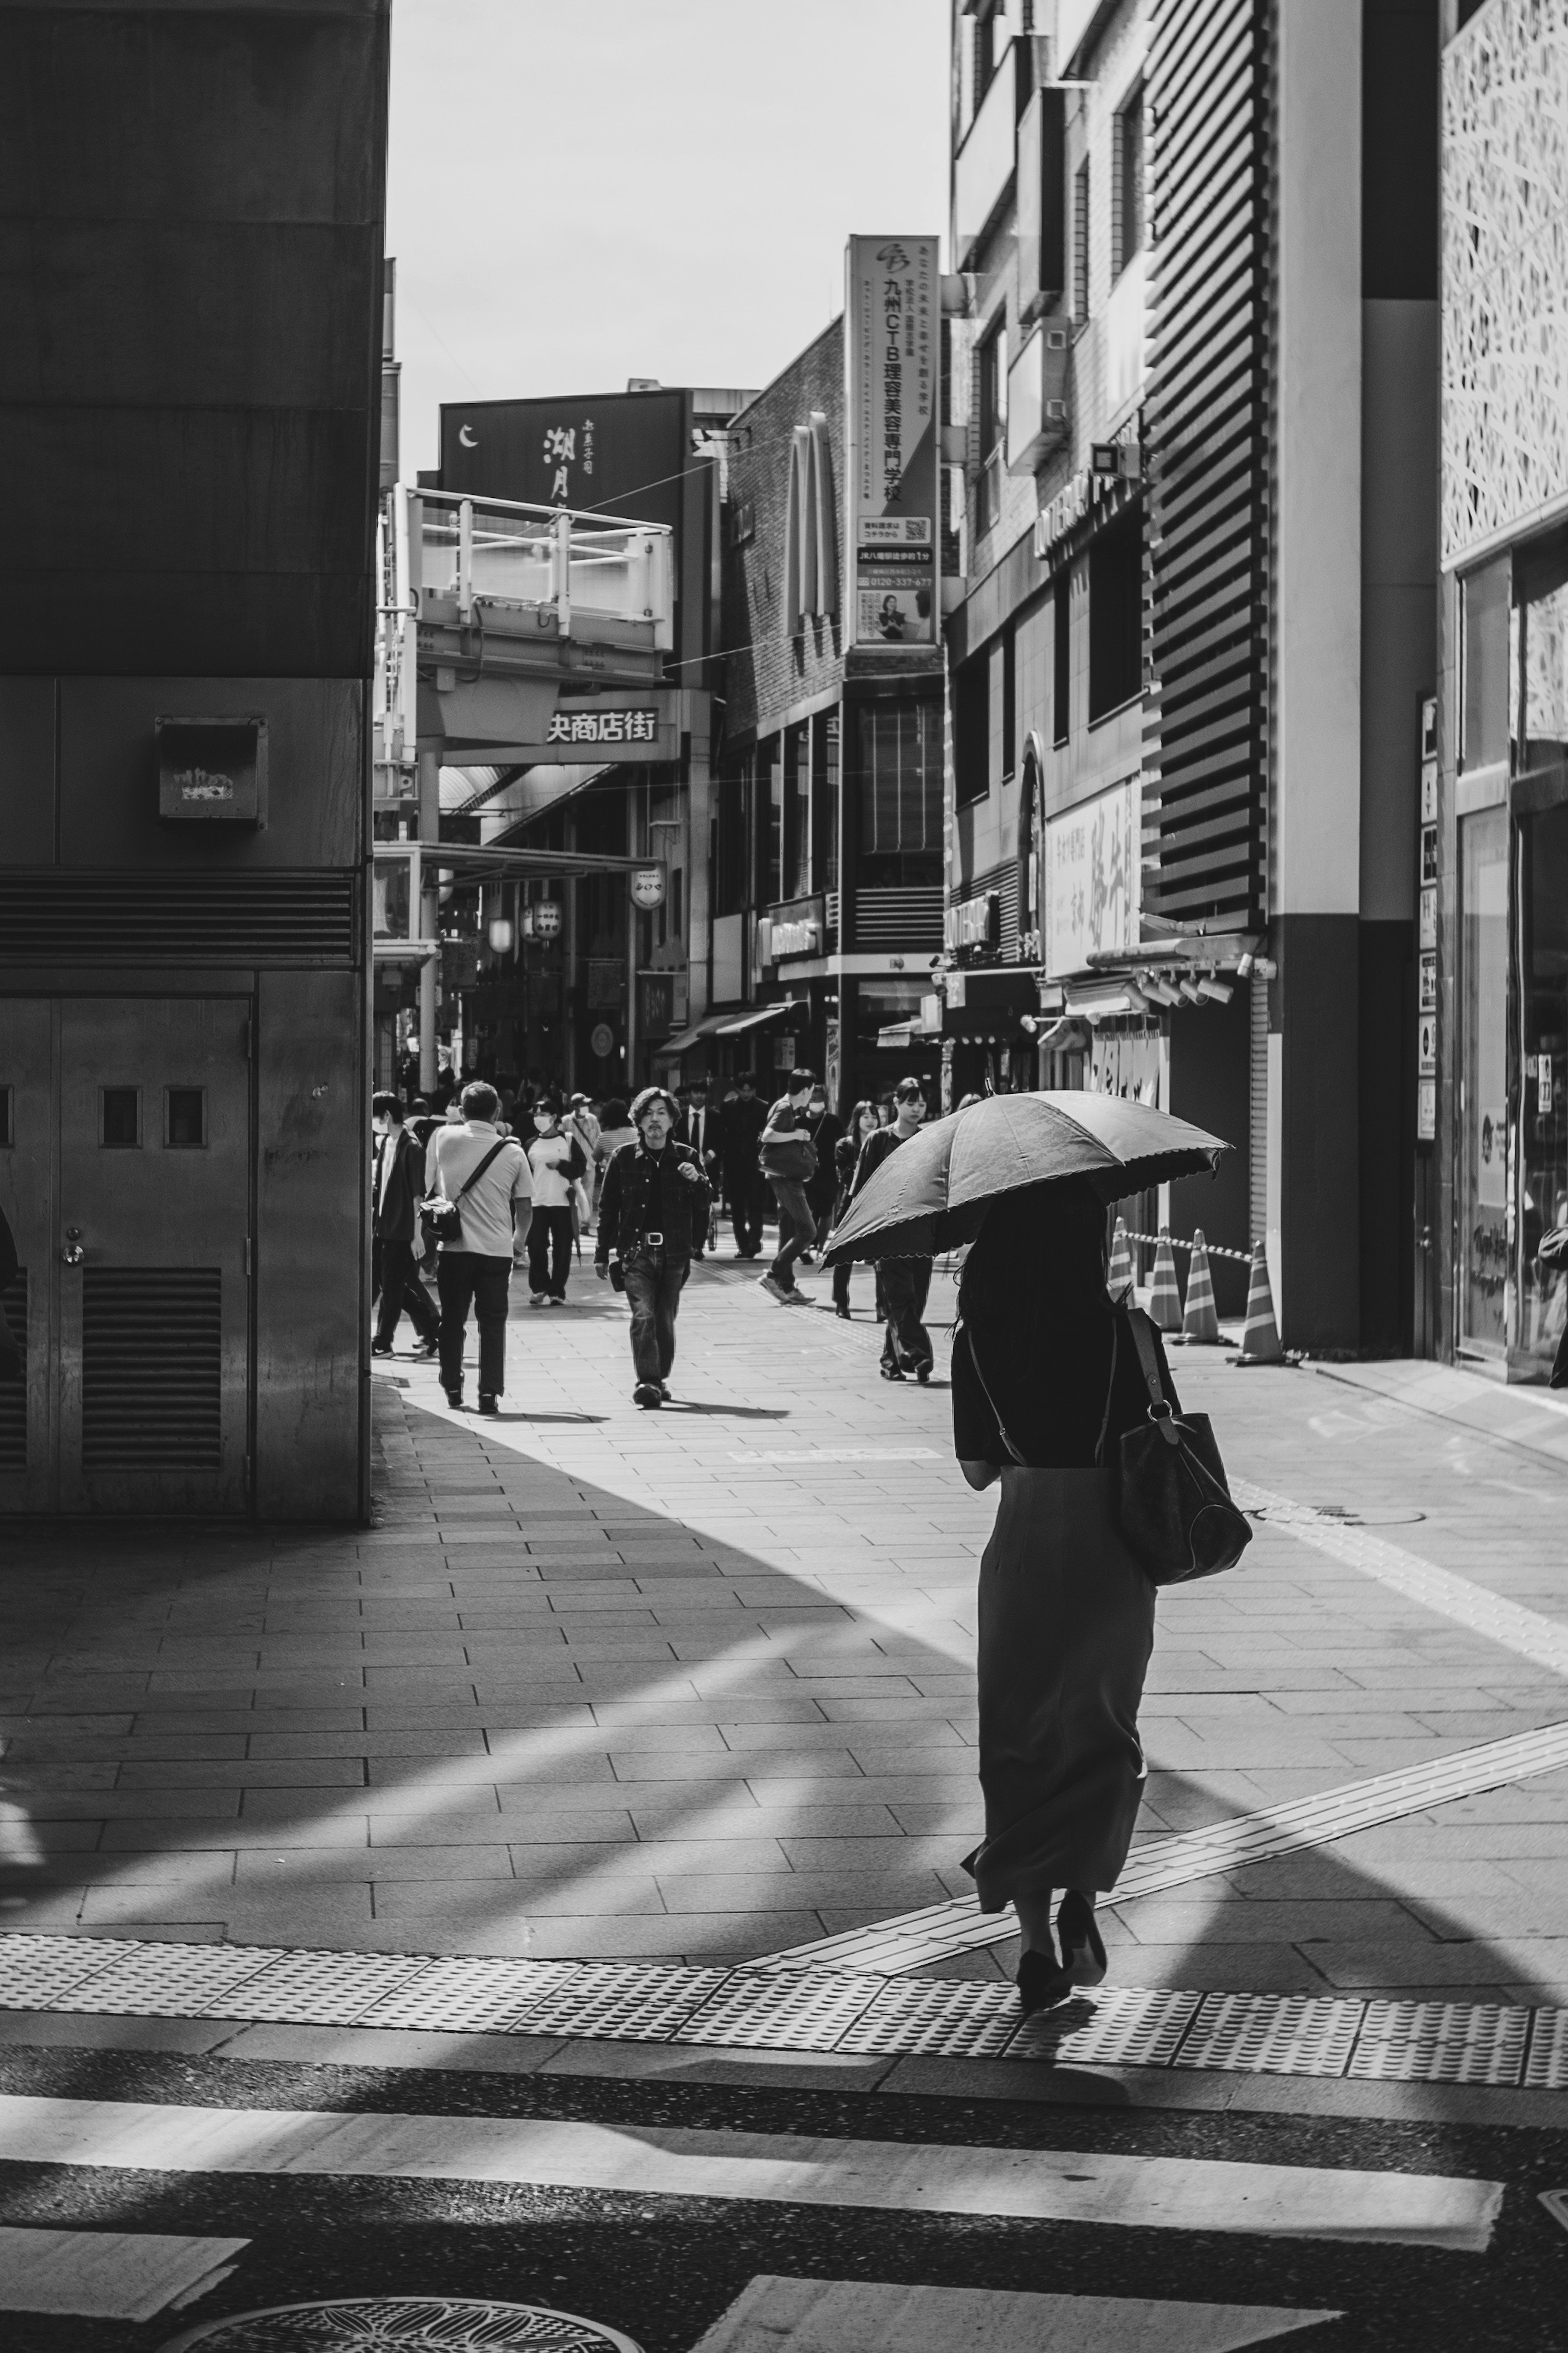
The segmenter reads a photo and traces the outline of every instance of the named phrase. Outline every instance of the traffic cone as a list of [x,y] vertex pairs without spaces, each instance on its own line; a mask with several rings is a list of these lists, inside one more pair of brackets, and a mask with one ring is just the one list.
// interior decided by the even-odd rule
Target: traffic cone
[[1194,1229],[1191,1261],[1187,1285],[1182,1336],[1185,1343],[1213,1345],[1221,1338],[1205,1238],[1201,1229]]
[[1269,1280],[1263,1242],[1255,1243],[1250,1270],[1248,1300],[1241,1352],[1232,1362],[1241,1365],[1274,1364],[1285,1361],[1275,1317]]
[[1108,1278],[1108,1289],[1112,1298],[1120,1298],[1133,1286],[1135,1279],[1131,1246],[1124,1220],[1119,1216],[1116,1220]]
[[1156,1327],[1164,1332],[1174,1334],[1182,1329],[1182,1304],[1168,1229],[1161,1228],[1153,1269],[1152,1293],[1147,1312]]

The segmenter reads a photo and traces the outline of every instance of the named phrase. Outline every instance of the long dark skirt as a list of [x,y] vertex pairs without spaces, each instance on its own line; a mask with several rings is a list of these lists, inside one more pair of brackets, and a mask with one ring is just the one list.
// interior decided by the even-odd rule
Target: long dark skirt
[[998,1911],[1013,1899],[1066,1888],[1101,1893],[1112,1889],[1126,1857],[1146,1773],[1136,1722],[1153,1636],[1155,1588],[1124,1543],[1113,1515],[1109,1472],[1004,1467],[997,1520],[981,1565],[979,1600],[980,1775],[984,1802],[985,1837],[965,1863],[976,1880],[983,1910]]

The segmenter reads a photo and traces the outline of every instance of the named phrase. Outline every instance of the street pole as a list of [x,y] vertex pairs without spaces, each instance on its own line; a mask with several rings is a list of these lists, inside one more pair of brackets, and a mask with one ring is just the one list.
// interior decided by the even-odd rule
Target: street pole
[[[437,1018],[439,979],[439,951],[421,963],[419,979],[419,1088],[427,1101],[437,1084]],[[421,744],[418,748],[418,837],[422,842],[433,844],[439,840],[439,754],[436,747]],[[434,859],[421,860],[423,886],[417,916],[420,938],[434,942],[439,938],[438,869]]]

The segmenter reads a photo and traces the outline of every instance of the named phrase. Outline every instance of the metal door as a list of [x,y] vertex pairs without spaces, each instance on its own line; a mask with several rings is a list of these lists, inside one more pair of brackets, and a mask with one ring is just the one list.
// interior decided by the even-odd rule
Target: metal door
[[18,1469],[0,1454],[0,1507],[69,1512],[237,1513],[247,1506],[250,1133],[247,999],[124,997],[12,1001],[5,1008],[27,1120],[16,1119],[10,1190],[22,1210],[19,1253],[27,1268],[28,1386],[26,1461]]
[[45,999],[0,998],[0,1204],[15,1239],[21,1271],[1,1300],[9,1327],[25,1350],[26,1373],[9,1377],[0,1371],[0,1511],[41,1513],[55,1507],[51,1312],[56,1142],[52,1079],[53,1053],[51,1007]]

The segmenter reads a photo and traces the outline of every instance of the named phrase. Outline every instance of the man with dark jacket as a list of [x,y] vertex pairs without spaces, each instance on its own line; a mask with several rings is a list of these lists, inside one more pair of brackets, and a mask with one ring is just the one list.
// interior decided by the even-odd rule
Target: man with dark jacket
[[[887,1322],[880,1369],[883,1379],[903,1381],[911,1372],[922,1385],[929,1380],[935,1358],[932,1344],[922,1319],[930,1287],[932,1262],[930,1257],[900,1257],[878,1260],[879,1290]],[[851,1198],[858,1194],[885,1158],[918,1132],[927,1110],[920,1081],[911,1077],[900,1081],[895,1092],[895,1120],[867,1136],[858,1155]]]
[[720,1134],[724,1191],[730,1208],[738,1258],[754,1261],[762,1250],[763,1215],[768,1198],[768,1183],[759,1166],[759,1146],[767,1110],[757,1096],[752,1073],[740,1074],[735,1099],[723,1105]]
[[420,1354],[435,1356],[440,1321],[416,1271],[419,1204],[425,1196],[425,1153],[404,1124],[404,1106],[395,1093],[377,1092],[373,1097],[373,1122],[376,1138],[373,1166],[373,1289],[379,1293],[380,1307],[373,1345],[373,1354],[391,1356],[399,1316],[405,1307],[417,1333]]
[[[717,1194],[720,1182],[720,1124],[709,1106],[706,1082],[700,1078],[694,1079],[686,1092],[686,1103],[676,1134],[677,1142],[692,1149],[713,1196]],[[703,1258],[707,1239],[706,1232],[694,1240],[692,1256],[696,1261]]]
[[799,1068],[789,1074],[785,1093],[770,1108],[761,1139],[761,1162],[777,1204],[780,1248],[760,1285],[781,1305],[808,1305],[810,1302],[795,1284],[794,1271],[796,1258],[815,1240],[816,1221],[805,1187],[816,1172],[816,1157],[811,1143],[807,1110],[816,1082],[813,1072]]
[[638,1139],[619,1147],[609,1160],[600,1201],[595,1250],[595,1274],[608,1280],[612,1254],[618,1262],[631,1314],[631,1344],[636,1377],[634,1401],[643,1409],[656,1409],[669,1397],[668,1379],[675,1356],[675,1323],[696,1240],[706,1235],[711,1195],[694,1150],[671,1139],[679,1113],[672,1097],[660,1088],[646,1088],[634,1099],[630,1113]]

